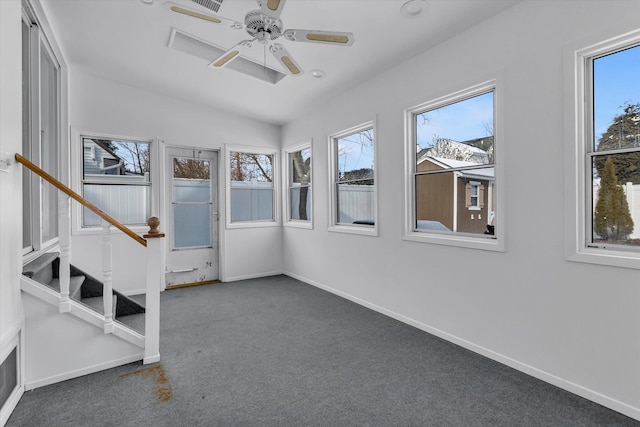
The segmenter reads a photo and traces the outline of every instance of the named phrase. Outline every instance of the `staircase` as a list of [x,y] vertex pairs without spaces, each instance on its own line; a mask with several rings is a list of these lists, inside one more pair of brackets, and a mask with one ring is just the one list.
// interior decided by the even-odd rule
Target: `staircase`
[[[21,285],[24,317],[22,357],[25,368],[24,388],[28,390],[133,362],[154,363],[159,361],[160,291],[163,287],[164,264],[162,239],[165,235],[159,231],[159,218],[151,217],[147,222],[149,231],[141,236],[136,233],[21,155],[16,153],[15,160],[58,190],[58,241],[52,252],[43,252],[23,266]],[[127,297],[113,289],[112,229],[120,231],[134,243],[145,247],[145,255],[138,265],[147,272],[144,297]],[[71,201],[77,202],[101,218],[101,244],[97,245],[94,269],[98,268],[102,272],[99,280],[71,264]]]
[[[70,265],[69,297],[73,300],[79,302],[97,313],[104,315],[103,292],[104,287],[103,283],[75,266]],[[55,291],[60,294],[60,280],[59,276],[60,266],[60,260],[58,251],[44,254],[23,267],[23,275]],[[113,306],[114,320],[140,334],[144,334],[145,308],[142,301],[137,301],[113,290]]]

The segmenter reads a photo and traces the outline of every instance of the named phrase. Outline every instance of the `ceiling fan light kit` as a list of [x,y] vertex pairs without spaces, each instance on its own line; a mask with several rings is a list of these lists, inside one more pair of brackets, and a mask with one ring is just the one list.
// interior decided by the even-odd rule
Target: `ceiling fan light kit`
[[[282,36],[287,41],[317,43],[342,46],[349,46],[353,44],[354,38],[353,34],[349,32],[323,31],[292,29],[285,30],[280,15],[285,4],[286,0],[258,0],[259,9],[250,11],[245,15],[244,24],[219,16],[174,4],[169,7],[171,11],[217,24],[226,24],[233,29],[245,29],[252,39],[242,41],[209,63],[211,67],[222,68],[243,54],[256,41],[268,47],[270,52],[286,71],[290,75],[297,76],[303,74],[302,68],[293,58],[282,44],[273,42]],[[223,0],[191,0],[195,3],[210,10],[217,12]]]

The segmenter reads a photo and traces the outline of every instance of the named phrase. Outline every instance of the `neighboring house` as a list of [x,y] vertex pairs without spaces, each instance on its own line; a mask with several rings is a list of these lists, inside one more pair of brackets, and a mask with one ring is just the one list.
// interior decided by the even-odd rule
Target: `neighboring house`
[[84,175],[91,175],[95,174],[99,175],[125,175],[125,163],[120,157],[103,142],[98,140],[85,139],[83,143],[84,159]]
[[[474,233],[483,233],[488,230],[487,225],[494,225],[493,220],[495,205],[494,167],[491,167],[461,171],[457,170],[420,176],[416,183],[416,191],[422,197],[417,197],[416,218],[419,221],[427,220],[440,222],[452,231]],[[478,166],[477,162],[462,161],[429,156],[423,154],[418,160],[417,171],[421,172],[452,169],[473,166]],[[479,153],[474,152],[475,157],[479,157]]]

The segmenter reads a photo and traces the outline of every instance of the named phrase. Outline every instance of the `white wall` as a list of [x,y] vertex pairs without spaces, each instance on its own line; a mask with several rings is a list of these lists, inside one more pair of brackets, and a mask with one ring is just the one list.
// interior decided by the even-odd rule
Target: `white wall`
[[[21,271],[20,248],[22,248],[21,215],[22,206],[21,181],[21,169],[15,163],[8,168],[8,173],[0,171],[0,354],[0,364],[16,344],[23,324],[20,300],[20,289],[19,278]],[[21,108],[22,103],[21,44],[15,40],[21,40],[21,5],[19,0],[2,0],[0,6],[0,161],[22,150]],[[0,411],[0,425],[5,422],[10,412],[17,403],[17,399],[14,395],[7,403],[4,409]]]
[[[280,144],[280,127],[144,91],[90,75],[72,67],[70,76],[71,106],[70,118],[72,131],[71,142],[78,148],[80,144],[76,137],[79,132],[86,132],[133,137],[157,137],[167,145],[220,149],[220,222],[221,279],[226,281],[240,278],[278,273],[282,271],[281,248],[281,229],[274,227],[225,230],[224,187],[224,144],[278,148]],[[114,237],[114,288],[126,292],[142,289],[144,281],[144,249],[123,235]],[[100,267],[96,263],[100,242],[100,235],[73,235],[72,242],[72,262],[82,268],[87,266],[87,272],[100,277]],[[163,220],[162,212],[152,212]],[[161,224],[161,231],[167,229]]]
[[[564,71],[565,47],[601,34],[617,35],[639,27],[640,1],[526,1],[421,55],[350,90],[307,115],[283,127],[283,148],[313,137],[314,187],[314,230],[284,227],[284,267],[289,274],[367,305],[622,412],[640,419],[640,287],[636,270],[575,263],[564,260],[564,199],[573,195],[563,194],[564,139]],[[506,217],[500,221],[506,233],[506,252],[493,252],[402,241],[404,178],[404,109],[502,75],[503,115],[502,157],[507,179],[498,185],[504,186]],[[328,157],[327,135],[372,119],[377,115],[379,218],[380,237],[328,233]]]

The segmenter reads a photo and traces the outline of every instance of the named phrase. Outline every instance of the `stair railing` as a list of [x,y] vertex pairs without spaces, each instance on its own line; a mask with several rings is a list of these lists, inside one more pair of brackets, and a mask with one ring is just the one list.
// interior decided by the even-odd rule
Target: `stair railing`
[[165,237],[164,233],[158,232],[159,218],[151,217],[147,222],[150,227],[148,233],[141,237],[130,229],[90,202],[20,154],[15,154],[15,160],[58,189],[60,265],[59,269],[60,295],[59,313],[71,312],[71,302],[69,294],[70,280],[70,244],[71,228],[70,201],[73,199],[100,217],[102,229],[102,259],[103,277],[104,333],[113,333],[115,329],[113,307],[112,260],[111,226],[115,227],[141,245],[147,247],[146,274],[145,331],[144,364],[159,361],[159,324],[160,288],[163,270],[162,265],[162,251],[161,238]]

